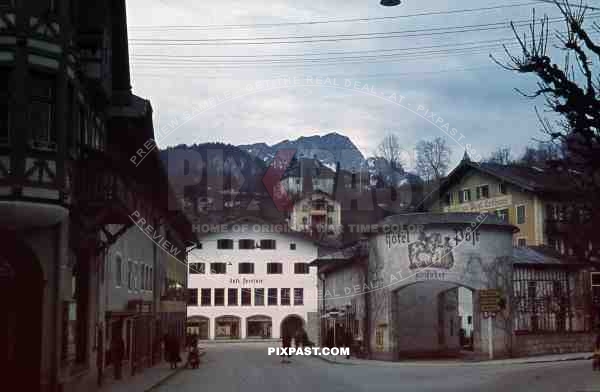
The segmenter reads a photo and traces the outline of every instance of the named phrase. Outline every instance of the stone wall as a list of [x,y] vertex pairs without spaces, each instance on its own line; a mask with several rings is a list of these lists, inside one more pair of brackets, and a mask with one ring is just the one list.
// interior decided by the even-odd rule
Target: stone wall
[[582,352],[592,352],[595,339],[594,333],[549,333],[547,334],[526,334],[514,336],[514,356],[518,357],[540,355],[569,353]]

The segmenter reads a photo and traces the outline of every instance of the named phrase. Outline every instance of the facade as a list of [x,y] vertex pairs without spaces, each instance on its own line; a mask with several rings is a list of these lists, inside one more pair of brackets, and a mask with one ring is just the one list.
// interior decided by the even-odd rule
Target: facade
[[[322,335],[329,342],[333,334],[332,326],[336,324],[336,337],[350,332],[355,343],[373,358],[393,360],[412,356],[457,354],[461,347],[460,340],[459,286],[475,294],[481,289],[498,289],[506,296],[511,290],[511,264],[513,227],[491,215],[483,223],[481,215],[470,213],[434,214],[416,213],[389,216],[379,223],[381,231],[370,235],[368,239],[340,251],[320,255],[316,263],[319,267],[319,289],[322,293],[321,316],[325,320]],[[494,353],[499,356],[510,354],[512,320],[509,311],[504,309],[494,320]],[[473,295],[473,348],[476,353],[487,354],[487,329],[482,327],[486,321],[478,306],[477,295]],[[341,320],[329,317],[332,312],[344,311]]]
[[290,228],[295,231],[306,233],[314,238],[322,238],[329,237],[334,238],[340,235],[342,230],[341,223],[341,204],[323,192],[315,192],[299,200],[295,203],[291,212],[289,222]]
[[[459,166],[450,173],[441,188],[441,198],[436,210],[446,212],[487,212],[495,214],[507,222],[519,228],[514,238],[514,246],[549,246],[564,254],[569,254],[569,242],[561,233],[559,222],[565,223],[570,220],[573,200],[568,200],[568,192],[555,172],[549,169],[517,165],[506,165],[473,162],[465,155]],[[567,228],[563,227],[565,233]]]
[[309,264],[317,257],[317,246],[304,236],[293,233],[279,233],[267,230],[271,226],[257,220],[243,219],[225,226],[225,230],[200,237],[201,248],[192,251],[189,258],[188,299],[188,333],[196,334],[203,339],[221,339],[280,338],[283,329],[293,332],[301,325],[305,327],[311,339],[317,339],[317,285],[316,268],[309,268]]
[[[0,3],[0,100],[0,233],[4,241],[0,254],[0,293],[4,320],[0,329],[0,362],[7,385],[17,385],[28,391],[66,391],[96,388],[102,382],[106,366],[106,336],[111,312],[123,307],[125,299],[111,292],[113,277],[107,274],[109,249],[134,226],[129,216],[137,212],[150,221],[172,222],[166,196],[167,182],[156,153],[136,168],[129,159],[153,137],[150,103],[130,93],[127,30],[124,0],[94,0],[82,2],[28,1],[17,0]],[[152,263],[154,278],[159,275],[147,243],[139,257],[138,283]],[[148,302],[153,295],[139,290],[134,299]]]

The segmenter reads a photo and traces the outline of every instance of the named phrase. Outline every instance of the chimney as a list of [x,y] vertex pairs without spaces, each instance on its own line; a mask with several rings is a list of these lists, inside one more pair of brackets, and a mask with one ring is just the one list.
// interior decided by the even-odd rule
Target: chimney
[[126,9],[125,0],[111,0],[112,10],[112,39],[111,43],[112,47],[112,61],[111,66],[113,102],[118,105],[125,105],[129,104],[131,96],[131,88],[128,43]]

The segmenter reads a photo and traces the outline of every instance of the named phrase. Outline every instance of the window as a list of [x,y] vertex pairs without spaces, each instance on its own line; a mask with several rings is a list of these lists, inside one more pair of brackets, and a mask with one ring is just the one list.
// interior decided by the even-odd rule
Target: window
[[217,249],[233,249],[233,240],[229,239],[221,239],[217,240]]
[[469,189],[465,189],[458,192],[459,196],[459,203],[463,203],[471,201],[471,193]]
[[123,266],[122,259],[120,256],[117,256],[115,262],[115,268],[116,286],[121,286],[123,282],[122,278],[123,278],[122,274],[122,270]]
[[28,116],[29,120],[29,126],[31,130],[31,143],[34,148],[49,149],[56,150],[56,142],[55,111],[54,103],[55,99],[55,77],[35,73],[31,75],[31,93]]
[[226,263],[216,262],[218,263],[211,263],[210,266],[211,270],[211,274],[225,274],[226,272]]
[[154,268],[150,267],[150,278],[149,289],[152,290],[153,290],[154,286],[154,280],[153,269]]
[[267,263],[267,274],[282,274],[282,263],[278,263],[272,262],[274,263]]
[[231,306],[237,306],[238,304],[238,292],[237,288],[229,288],[228,291],[228,305]]
[[271,250],[276,249],[276,240],[272,240],[266,239],[264,240],[260,240],[260,248],[263,249],[267,249]]
[[205,288],[201,289],[201,306],[211,306],[211,289],[209,288]]
[[328,205],[327,208],[327,212],[329,213],[333,213],[334,211],[335,210],[333,205]]
[[255,249],[255,241],[252,239],[242,239],[238,241],[238,248],[241,249]]
[[129,261],[128,264],[128,289],[134,289],[134,266],[133,262]]
[[194,288],[190,288],[192,289],[188,289],[188,298],[187,305],[190,306],[197,306],[198,304],[198,289]]
[[521,205],[516,207],[517,223],[518,224],[524,224],[525,222],[526,217],[525,212],[525,205]]
[[294,305],[303,305],[303,288],[295,288],[294,291]]
[[507,209],[500,209],[502,210],[497,210],[496,213],[497,217],[504,222],[508,223],[509,221],[509,210]]
[[254,263],[244,262],[238,264],[239,272],[239,274],[254,274]]
[[304,225],[308,224],[308,219],[306,216],[302,218],[302,224]]
[[294,273],[297,274],[308,274],[309,272],[309,264],[307,263],[295,263],[294,266]]
[[519,238],[517,241],[517,243],[518,247],[523,248],[521,247],[526,247],[527,245],[527,240],[524,238]]
[[331,217],[327,217],[327,223],[328,225],[332,225],[333,223],[333,218]]
[[264,288],[255,288],[254,291],[254,305],[257,306],[264,306]]
[[296,250],[296,244],[294,243],[290,243],[290,250]]
[[224,306],[225,304],[225,289],[223,288],[215,288],[215,292],[214,297],[215,295],[214,301],[215,301],[214,305],[217,306]]
[[385,327],[381,326],[377,326],[376,331],[376,346],[380,348],[383,348],[384,344],[384,331]]
[[277,306],[278,304],[278,292],[277,288],[269,288],[268,291],[268,305],[271,306]]
[[482,186],[478,186],[476,189],[476,198],[478,199],[485,198],[489,198],[489,187],[488,185],[484,185]]
[[281,288],[281,305],[290,305],[290,289],[288,288]]
[[192,274],[205,274],[205,263],[190,263],[189,266],[189,273]]
[[498,186],[498,190],[500,194],[507,194],[507,185],[504,183],[499,183]]
[[242,288],[241,291],[241,305],[244,306],[250,306],[251,304],[251,288]]

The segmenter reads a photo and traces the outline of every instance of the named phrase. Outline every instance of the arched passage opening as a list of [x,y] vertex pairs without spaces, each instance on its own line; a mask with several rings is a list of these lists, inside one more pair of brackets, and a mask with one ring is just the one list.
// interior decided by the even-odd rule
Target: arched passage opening
[[268,316],[260,315],[254,315],[256,316],[251,316],[246,319],[246,334],[247,338],[263,338],[267,339],[272,337],[272,318]]
[[215,339],[240,339],[240,334],[241,320],[238,316],[227,315],[215,318]]
[[298,330],[299,329],[304,326],[304,321],[301,316],[295,315],[287,315],[282,321],[280,327],[280,333],[282,337],[285,335],[290,336],[293,338]]
[[209,329],[210,321],[208,317],[202,316],[192,316],[188,317],[186,325],[186,331],[188,335],[193,336],[201,340],[209,340]]
[[[399,358],[430,356],[458,356],[466,350],[472,350],[473,344],[473,335],[478,332],[473,318],[473,289],[455,283],[442,281],[422,281],[405,286],[392,292],[392,320],[390,340]],[[384,330],[389,326],[378,325],[375,332],[376,338],[376,344],[380,344],[383,337],[387,335]]]
[[0,367],[8,379],[3,380],[6,385],[18,385],[28,391],[39,391],[42,342],[42,316],[43,274],[37,259],[30,249],[13,238],[13,240],[8,240],[0,255],[0,307],[3,313],[3,320],[0,324]]

